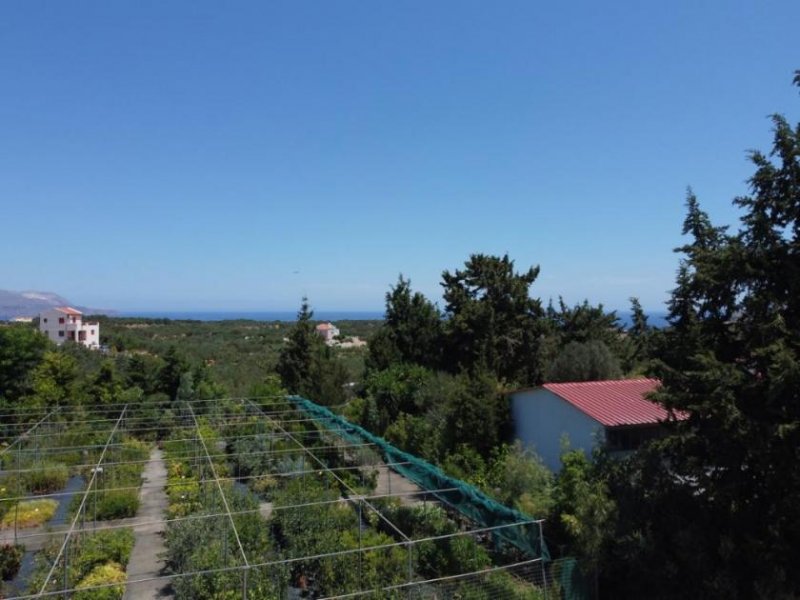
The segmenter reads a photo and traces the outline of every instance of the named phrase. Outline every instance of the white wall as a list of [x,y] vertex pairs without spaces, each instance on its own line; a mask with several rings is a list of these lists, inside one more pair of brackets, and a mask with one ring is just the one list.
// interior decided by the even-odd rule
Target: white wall
[[[89,347],[95,348],[99,347],[99,323],[83,323],[81,315],[75,315],[75,322],[72,321],[72,315],[68,315],[56,310],[51,310],[40,313],[40,317],[39,330],[44,334],[52,341],[59,345],[70,339],[70,331],[75,331],[75,341],[79,342],[79,331],[85,331],[86,337],[84,341],[80,342]],[[58,323],[63,318],[65,323]],[[58,335],[62,331],[64,335]]]
[[571,449],[583,449],[588,455],[599,440],[604,440],[604,431],[601,424],[548,390],[541,388],[532,390],[525,390],[513,393],[511,399],[512,414],[516,437],[526,446],[535,451],[549,468],[555,472],[560,470],[561,439],[564,434],[568,435]]
[[[47,336],[52,341],[58,344],[63,343],[66,339],[66,332],[64,337],[59,336],[59,331],[66,331],[66,315],[56,310],[49,310],[40,313],[39,318],[40,316],[39,330]],[[65,318],[65,324],[59,324],[59,318]]]

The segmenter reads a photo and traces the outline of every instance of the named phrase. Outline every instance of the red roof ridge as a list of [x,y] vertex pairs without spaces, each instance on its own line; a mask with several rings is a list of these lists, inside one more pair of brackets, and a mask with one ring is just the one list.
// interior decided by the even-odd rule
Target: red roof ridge
[[65,307],[55,307],[55,310],[66,314],[75,315],[80,315],[84,314],[80,311],[78,311],[78,310],[68,306],[63,306]]

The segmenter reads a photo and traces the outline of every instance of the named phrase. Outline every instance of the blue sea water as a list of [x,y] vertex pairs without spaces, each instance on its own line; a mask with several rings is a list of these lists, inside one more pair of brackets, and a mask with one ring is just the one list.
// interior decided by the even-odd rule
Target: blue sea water
[[[296,311],[121,311],[114,314],[119,317],[161,318],[177,320],[218,321],[227,320],[285,321],[296,321]],[[322,311],[314,311],[314,319],[324,321],[351,320],[383,320],[383,311]]]

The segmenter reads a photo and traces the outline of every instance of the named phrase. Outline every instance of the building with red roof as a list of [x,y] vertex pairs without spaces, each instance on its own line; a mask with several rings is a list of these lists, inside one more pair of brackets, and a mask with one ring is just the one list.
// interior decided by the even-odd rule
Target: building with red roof
[[661,384],[657,379],[639,379],[545,384],[541,387],[517,390],[511,394],[511,405],[516,437],[542,457],[546,465],[556,472],[560,469],[561,440],[565,436],[569,439],[570,447],[581,449],[588,453],[598,444],[603,444],[613,452],[623,452],[634,450],[642,443],[663,433],[662,423],[673,417],[679,419],[686,418],[683,414],[672,415],[664,408],[648,399],[648,395]]
[[320,335],[327,344],[331,344],[336,337],[340,335],[340,331],[334,324],[327,322],[325,323],[321,323],[316,326],[315,330],[318,335]]

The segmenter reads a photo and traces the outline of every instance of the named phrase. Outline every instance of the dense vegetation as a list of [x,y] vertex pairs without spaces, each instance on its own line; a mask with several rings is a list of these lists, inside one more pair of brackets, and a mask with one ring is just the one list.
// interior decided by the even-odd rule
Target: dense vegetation
[[[659,331],[650,327],[638,301],[632,299],[633,323],[627,328],[600,305],[544,302],[533,293],[539,267],[518,270],[511,257],[474,254],[457,270],[442,272],[444,307],[440,309],[401,276],[387,294],[384,322],[338,323],[346,334],[370,337],[368,351],[327,348],[313,331],[313,314],[305,299],[295,323],[223,323],[103,318],[102,332],[110,353],[90,352],[72,344],[57,349],[27,325],[0,327],[0,397],[3,406],[53,407],[137,401],[143,413],[166,415],[164,430],[150,432],[153,438],[169,437],[169,415],[179,416],[176,401],[246,394],[272,398],[284,391],[306,395],[527,513],[547,519],[547,535],[553,554],[578,555],[609,597],[659,597],[792,598],[800,594],[800,368],[800,131],[776,114],[772,154],[754,152],[750,194],[733,200],[743,214],[737,232],[713,224],[690,191],[676,287],[669,304],[669,327]],[[565,445],[562,471],[553,475],[529,451],[511,442],[507,391],[545,381],[588,380],[643,375],[659,376],[663,384],[654,399],[670,410],[687,412],[689,419],[666,423],[667,433],[625,460],[610,460],[600,452],[592,460]],[[232,456],[217,465],[248,479],[248,492],[234,494],[236,508],[254,511],[263,500],[293,502],[297,480],[279,481],[265,474],[277,465],[257,459],[268,438],[256,438],[230,446]],[[230,543],[220,524],[202,528],[179,524],[169,530],[171,563],[176,570],[227,561]],[[289,511],[274,518],[270,540],[242,514],[246,543],[266,559],[287,552],[324,552],[331,540],[307,535],[308,525]],[[207,508],[196,465],[173,462],[170,513],[179,517]],[[286,573],[257,583],[267,592],[284,581],[310,577],[334,590],[349,566],[318,564],[307,573]],[[415,569],[447,568],[452,560],[487,564],[480,550],[449,547],[418,556]],[[79,457],[50,466],[34,479],[4,482],[33,494],[58,486]],[[397,505],[384,508],[420,531],[449,531],[442,514],[412,514]],[[126,560],[123,543],[117,560],[101,564],[87,559],[70,579],[107,578]],[[240,582],[186,579],[185,596],[212,594]],[[388,553],[370,565],[376,577],[390,577],[397,558]],[[334,481],[306,480],[304,494],[325,499]],[[320,531],[332,523],[353,521],[353,512],[320,511]],[[377,545],[390,534],[373,523],[367,537]],[[129,513],[124,500],[112,501],[108,514]],[[13,506],[6,502],[0,509],[5,517]],[[0,425],[12,432],[13,418]],[[289,460],[281,469],[297,469]]]

